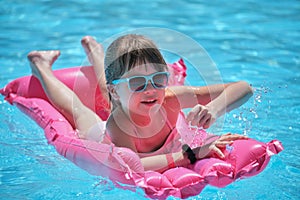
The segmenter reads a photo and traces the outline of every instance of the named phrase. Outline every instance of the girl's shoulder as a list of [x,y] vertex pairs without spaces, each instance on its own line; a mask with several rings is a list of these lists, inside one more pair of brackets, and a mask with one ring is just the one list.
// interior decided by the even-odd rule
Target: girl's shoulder
[[176,94],[172,88],[168,87],[167,89],[166,87],[165,93],[164,106],[168,108],[168,107],[177,108],[180,110],[180,103],[178,98]]
[[178,116],[178,115],[182,109],[181,106],[180,102],[178,98],[174,92],[173,93],[172,89],[166,89],[165,96],[164,104],[163,105],[164,109],[167,114],[168,121],[175,126]]

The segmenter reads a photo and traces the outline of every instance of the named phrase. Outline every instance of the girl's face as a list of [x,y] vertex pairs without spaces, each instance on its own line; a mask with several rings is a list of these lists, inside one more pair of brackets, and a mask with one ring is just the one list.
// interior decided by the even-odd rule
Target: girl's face
[[[146,78],[150,75],[154,75],[153,77],[149,77],[154,81],[160,80],[160,76],[164,77],[167,74],[163,73],[156,73],[158,72],[153,65],[150,64],[146,65],[137,66],[132,69],[124,74],[121,78],[121,80],[127,80],[119,83],[115,85],[115,92],[117,99],[120,103],[123,109],[130,117],[135,116],[148,116],[152,113],[156,113],[159,109],[164,101],[165,93],[165,88],[155,88],[151,82],[151,80],[147,80],[145,87],[142,85],[133,81],[130,82],[131,86],[134,86],[134,88],[129,88],[128,80],[125,79],[135,76],[145,76]],[[133,89],[140,90],[142,91],[133,91]]]

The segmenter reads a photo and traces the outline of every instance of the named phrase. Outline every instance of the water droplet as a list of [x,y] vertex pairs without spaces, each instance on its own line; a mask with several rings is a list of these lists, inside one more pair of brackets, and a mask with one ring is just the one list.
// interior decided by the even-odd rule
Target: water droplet
[[227,145],[226,144],[226,149],[230,154],[231,152],[234,148],[233,146]]

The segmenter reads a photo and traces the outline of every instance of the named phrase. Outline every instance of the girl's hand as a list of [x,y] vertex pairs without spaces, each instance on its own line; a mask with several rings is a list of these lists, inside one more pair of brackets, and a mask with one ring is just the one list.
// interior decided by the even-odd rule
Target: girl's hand
[[198,147],[194,149],[193,150],[197,159],[204,159],[202,158],[213,156],[211,155],[215,154],[221,158],[223,158],[225,157],[222,151],[222,149],[226,148],[226,145],[230,145],[236,140],[244,139],[248,139],[248,137],[243,135],[228,133],[226,134],[221,136],[217,139],[207,143],[207,141],[205,145]]
[[194,106],[190,112],[188,114],[186,120],[193,126],[203,127],[205,129],[209,128],[215,121],[216,119],[216,114],[213,112],[214,111],[207,106],[206,106],[198,104],[199,105]]

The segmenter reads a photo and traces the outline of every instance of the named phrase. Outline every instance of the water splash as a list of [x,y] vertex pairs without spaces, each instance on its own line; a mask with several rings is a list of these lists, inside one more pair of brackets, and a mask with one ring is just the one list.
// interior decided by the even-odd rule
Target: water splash
[[[254,88],[253,102],[249,101],[244,105],[237,109],[232,112],[232,115],[227,118],[227,123],[228,123],[233,126],[239,130],[242,130],[242,134],[245,135],[249,135],[249,134],[253,128],[253,122],[258,119],[261,118],[265,118],[270,114],[271,110],[271,105],[272,101],[269,99],[269,94],[273,92],[271,88],[267,86],[265,86],[270,84],[263,83],[260,87]],[[238,127],[235,126],[238,125]]]

